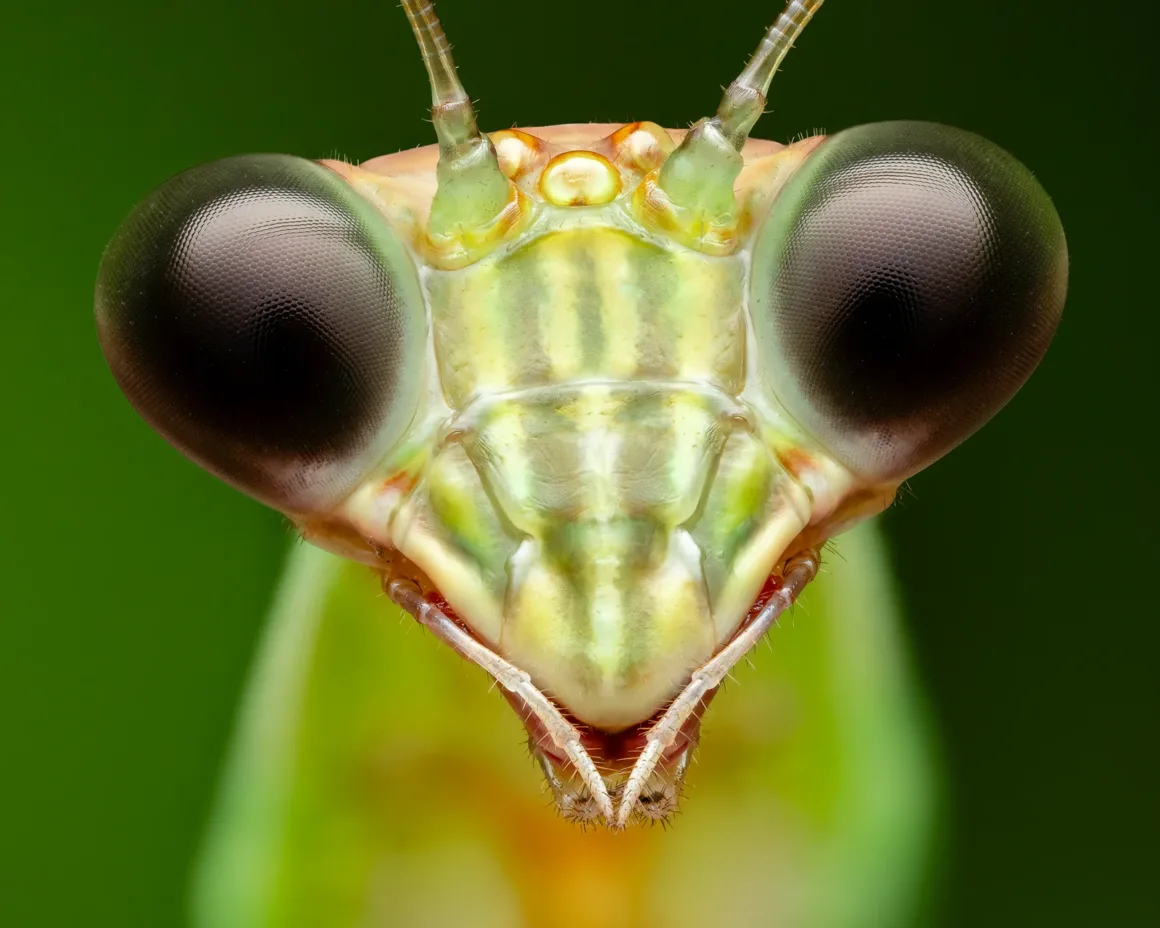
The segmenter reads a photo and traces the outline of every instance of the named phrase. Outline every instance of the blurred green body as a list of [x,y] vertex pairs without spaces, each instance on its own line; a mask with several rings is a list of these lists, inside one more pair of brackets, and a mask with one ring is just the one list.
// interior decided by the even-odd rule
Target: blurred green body
[[353,928],[357,926],[610,926],[672,928],[707,924],[832,928],[907,925],[918,897],[932,825],[932,774],[921,716],[901,641],[890,571],[875,530],[866,524],[840,538],[828,568],[754,659],[715,702],[704,723],[706,745],[688,775],[688,800],[670,828],[586,831],[557,818],[539,774],[519,744],[524,736],[519,722],[496,693],[484,694],[483,676],[414,626],[382,597],[372,572],[307,546],[295,550],[276,601],[194,890],[198,928]]

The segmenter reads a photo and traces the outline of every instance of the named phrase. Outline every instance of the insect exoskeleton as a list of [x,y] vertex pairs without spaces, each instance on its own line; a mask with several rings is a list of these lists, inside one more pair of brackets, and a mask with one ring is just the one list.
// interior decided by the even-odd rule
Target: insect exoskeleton
[[272,155],[241,156],[191,170],[169,181],[132,213],[107,249],[97,287],[97,323],[109,365],[129,399],[158,431],[204,467],[292,517],[309,540],[374,566],[393,600],[504,685],[565,814],[619,824],[672,811],[705,708],[726,673],[815,575],[822,542],[889,504],[899,483],[971,434],[1013,395],[1044,354],[1063,307],[1067,264],[1062,228],[1046,193],[1013,157],[973,134],[939,125],[897,121],[782,145],[747,139],[779,62],[818,4],[794,0],[774,25],[713,116],[680,133],[649,123],[479,132],[431,5],[405,1],[431,79],[437,145],[353,165]]

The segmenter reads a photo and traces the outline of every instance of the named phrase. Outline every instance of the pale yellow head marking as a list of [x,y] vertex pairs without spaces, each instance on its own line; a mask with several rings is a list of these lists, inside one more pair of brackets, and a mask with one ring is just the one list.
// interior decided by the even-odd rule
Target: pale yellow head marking
[[601,205],[612,201],[621,192],[621,179],[619,173],[603,155],[589,151],[570,151],[556,156],[550,161],[541,174],[539,188],[546,201],[557,206],[580,206]]

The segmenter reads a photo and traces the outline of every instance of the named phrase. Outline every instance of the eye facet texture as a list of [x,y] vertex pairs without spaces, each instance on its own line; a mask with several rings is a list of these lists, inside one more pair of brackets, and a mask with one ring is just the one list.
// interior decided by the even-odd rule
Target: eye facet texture
[[893,122],[845,130],[822,143],[779,192],[755,246],[751,297],[761,365],[774,391],[789,412],[831,452],[861,476],[895,481],[916,472],[975,431],[1018,390],[1042,357],[1058,324],[1066,292],[1067,256],[1062,227],[1049,198],[1029,171],[1002,149],[971,133],[931,123]]
[[260,499],[280,508],[304,511],[337,499],[395,442],[415,411],[423,367],[424,315],[414,267],[386,221],[336,174],[312,162],[282,154],[234,157],[185,171],[152,193],[120,227],[102,259],[96,294],[97,325],[105,355],[122,390],[154,428],[191,458]]

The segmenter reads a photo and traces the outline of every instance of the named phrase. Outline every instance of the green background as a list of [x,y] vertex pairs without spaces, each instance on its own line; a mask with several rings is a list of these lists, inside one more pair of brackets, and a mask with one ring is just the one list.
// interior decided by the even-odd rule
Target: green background
[[[290,535],[282,519],[208,477],[153,435],[118,394],[97,347],[91,316],[93,278],[103,245],[130,207],[169,175],[201,161],[250,150],[362,159],[430,141],[423,73],[402,13],[391,0],[327,7],[299,2],[64,2],[6,11],[0,33],[4,171],[0,257],[3,287],[3,582],[0,595],[0,925],[179,925],[186,879],[271,585]],[[1072,266],[1069,302],[1056,343],[1027,389],[979,436],[913,481],[885,519],[893,540],[921,676],[941,735],[950,798],[936,926],[1127,926],[1160,924],[1157,653],[1160,648],[1155,441],[1158,343],[1155,17],[1149,3],[833,1],[819,15],[775,82],[770,109],[754,134],[774,138],[892,118],[926,118],[970,128],[1005,146],[1032,167],[1054,198],[1068,234]],[[440,9],[485,128],[643,118],[678,127],[709,111],[777,10],[777,0],[675,5],[669,0],[587,5],[523,0],[442,0]]]

